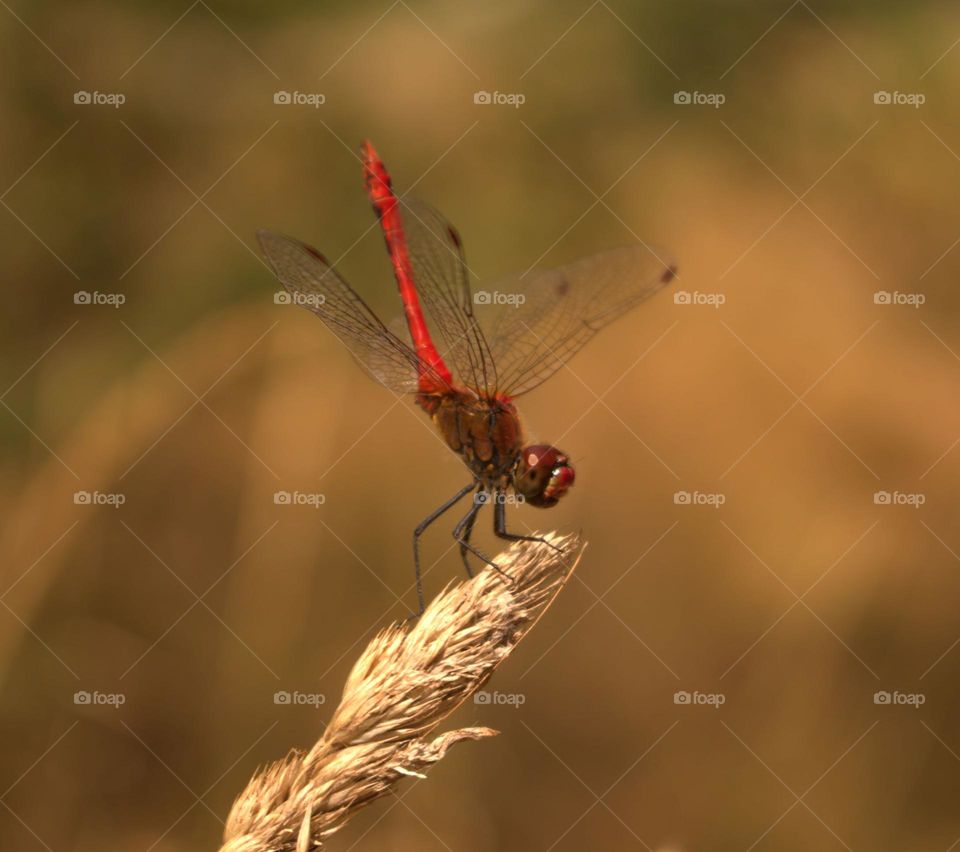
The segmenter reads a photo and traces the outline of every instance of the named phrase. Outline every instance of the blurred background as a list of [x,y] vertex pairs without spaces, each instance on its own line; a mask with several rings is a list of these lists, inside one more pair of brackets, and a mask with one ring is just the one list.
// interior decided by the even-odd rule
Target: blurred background
[[[582,530],[589,545],[574,581],[488,687],[492,701],[463,707],[448,725],[483,724],[503,731],[495,741],[459,746],[428,777],[362,813],[328,843],[331,849],[949,850],[960,842],[960,654],[958,509],[960,337],[960,119],[960,12],[953,3],[830,3],[423,2],[233,3],[8,2],[0,7],[0,243],[5,291],[0,386],[0,677],[0,847],[13,850],[215,850],[231,803],[257,766],[316,741],[360,650],[375,631],[412,609],[411,529],[466,481],[461,461],[438,444],[421,410],[370,382],[316,317],[273,299],[277,287],[254,244],[257,227],[277,228],[318,245],[385,319],[399,313],[395,285],[363,188],[356,146],[374,139],[398,186],[432,202],[460,227],[470,266],[482,281],[642,240],[669,247],[681,263],[678,283],[614,325],[520,406],[532,437],[560,445],[577,464],[577,486],[556,510],[513,509],[515,529]],[[449,519],[425,537],[428,596],[461,574]],[[477,543],[495,551],[489,518],[480,520]],[[280,490],[310,497],[298,506],[275,503]]]

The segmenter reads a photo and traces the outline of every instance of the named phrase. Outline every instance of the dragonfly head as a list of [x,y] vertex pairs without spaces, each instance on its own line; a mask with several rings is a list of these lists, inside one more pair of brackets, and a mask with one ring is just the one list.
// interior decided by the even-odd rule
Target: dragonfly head
[[514,489],[531,505],[542,508],[553,507],[572,485],[575,478],[575,472],[567,456],[554,447],[547,445],[532,445],[522,449],[513,479]]

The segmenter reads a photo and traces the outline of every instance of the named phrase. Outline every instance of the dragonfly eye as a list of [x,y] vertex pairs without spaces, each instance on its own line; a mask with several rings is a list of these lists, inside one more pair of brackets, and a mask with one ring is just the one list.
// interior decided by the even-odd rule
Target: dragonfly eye
[[550,445],[532,445],[523,449],[514,476],[514,489],[529,503],[537,507],[546,508],[555,505],[574,482],[575,473],[566,455]]

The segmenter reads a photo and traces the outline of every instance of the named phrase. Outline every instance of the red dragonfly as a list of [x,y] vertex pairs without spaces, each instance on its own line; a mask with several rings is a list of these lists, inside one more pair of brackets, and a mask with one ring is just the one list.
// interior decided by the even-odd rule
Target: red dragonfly
[[456,229],[437,211],[421,202],[395,196],[387,169],[368,141],[361,148],[366,188],[382,229],[401,297],[409,337],[386,326],[319,251],[302,242],[261,229],[258,240],[276,276],[293,298],[321,318],[373,378],[394,392],[411,393],[433,421],[447,445],[462,458],[471,474],[470,482],[416,526],[413,538],[417,596],[421,614],[424,608],[419,557],[419,539],[428,526],[470,492],[477,492],[470,509],[452,531],[468,574],[473,576],[467,553],[498,570],[496,565],[469,541],[479,509],[488,502],[494,506],[494,532],[499,538],[514,541],[543,539],[506,531],[505,501],[511,487],[520,501],[542,508],[554,506],[573,484],[575,475],[568,456],[551,445],[526,443],[514,399],[538,386],[558,370],[601,329],[675,278],[676,265],[642,245],[613,249],[552,270],[533,273],[521,290],[518,280],[497,289],[513,307],[500,310],[485,330],[477,318],[495,298],[485,290],[472,293],[461,239]]

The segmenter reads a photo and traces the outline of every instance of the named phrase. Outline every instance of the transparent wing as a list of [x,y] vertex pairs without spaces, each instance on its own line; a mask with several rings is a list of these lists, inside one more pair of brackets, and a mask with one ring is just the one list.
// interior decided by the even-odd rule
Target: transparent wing
[[457,230],[436,210],[424,202],[413,199],[402,199],[403,225],[416,288],[427,317],[430,330],[440,354],[462,381],[481,392],[492,391],[496,386],[496,370],[484,332],[476,319],[462,243]]
[[515,279],[492,286],[487,298],[516,299],[518,295],[525,300],[519,306],[499,308],[490,348],[498,369],[497,390],[515,396],[533,389],[548,378],[579,351],[598,331],[661,289],[675,277],[676,267],[672,259],[663,252],[641,246],[634,246],[610,250],[555,269],[534,273],[525,281]]
[[276,276],[295,302],[319,316],[327,326],[347,347],[365,369],[374,379],[395,392],[412,393],[417,391],[417,375],[419,360],[413,349],[385,326],[364,301],[316,249],[295,239],[262,230],[257,233],[260,245]]

